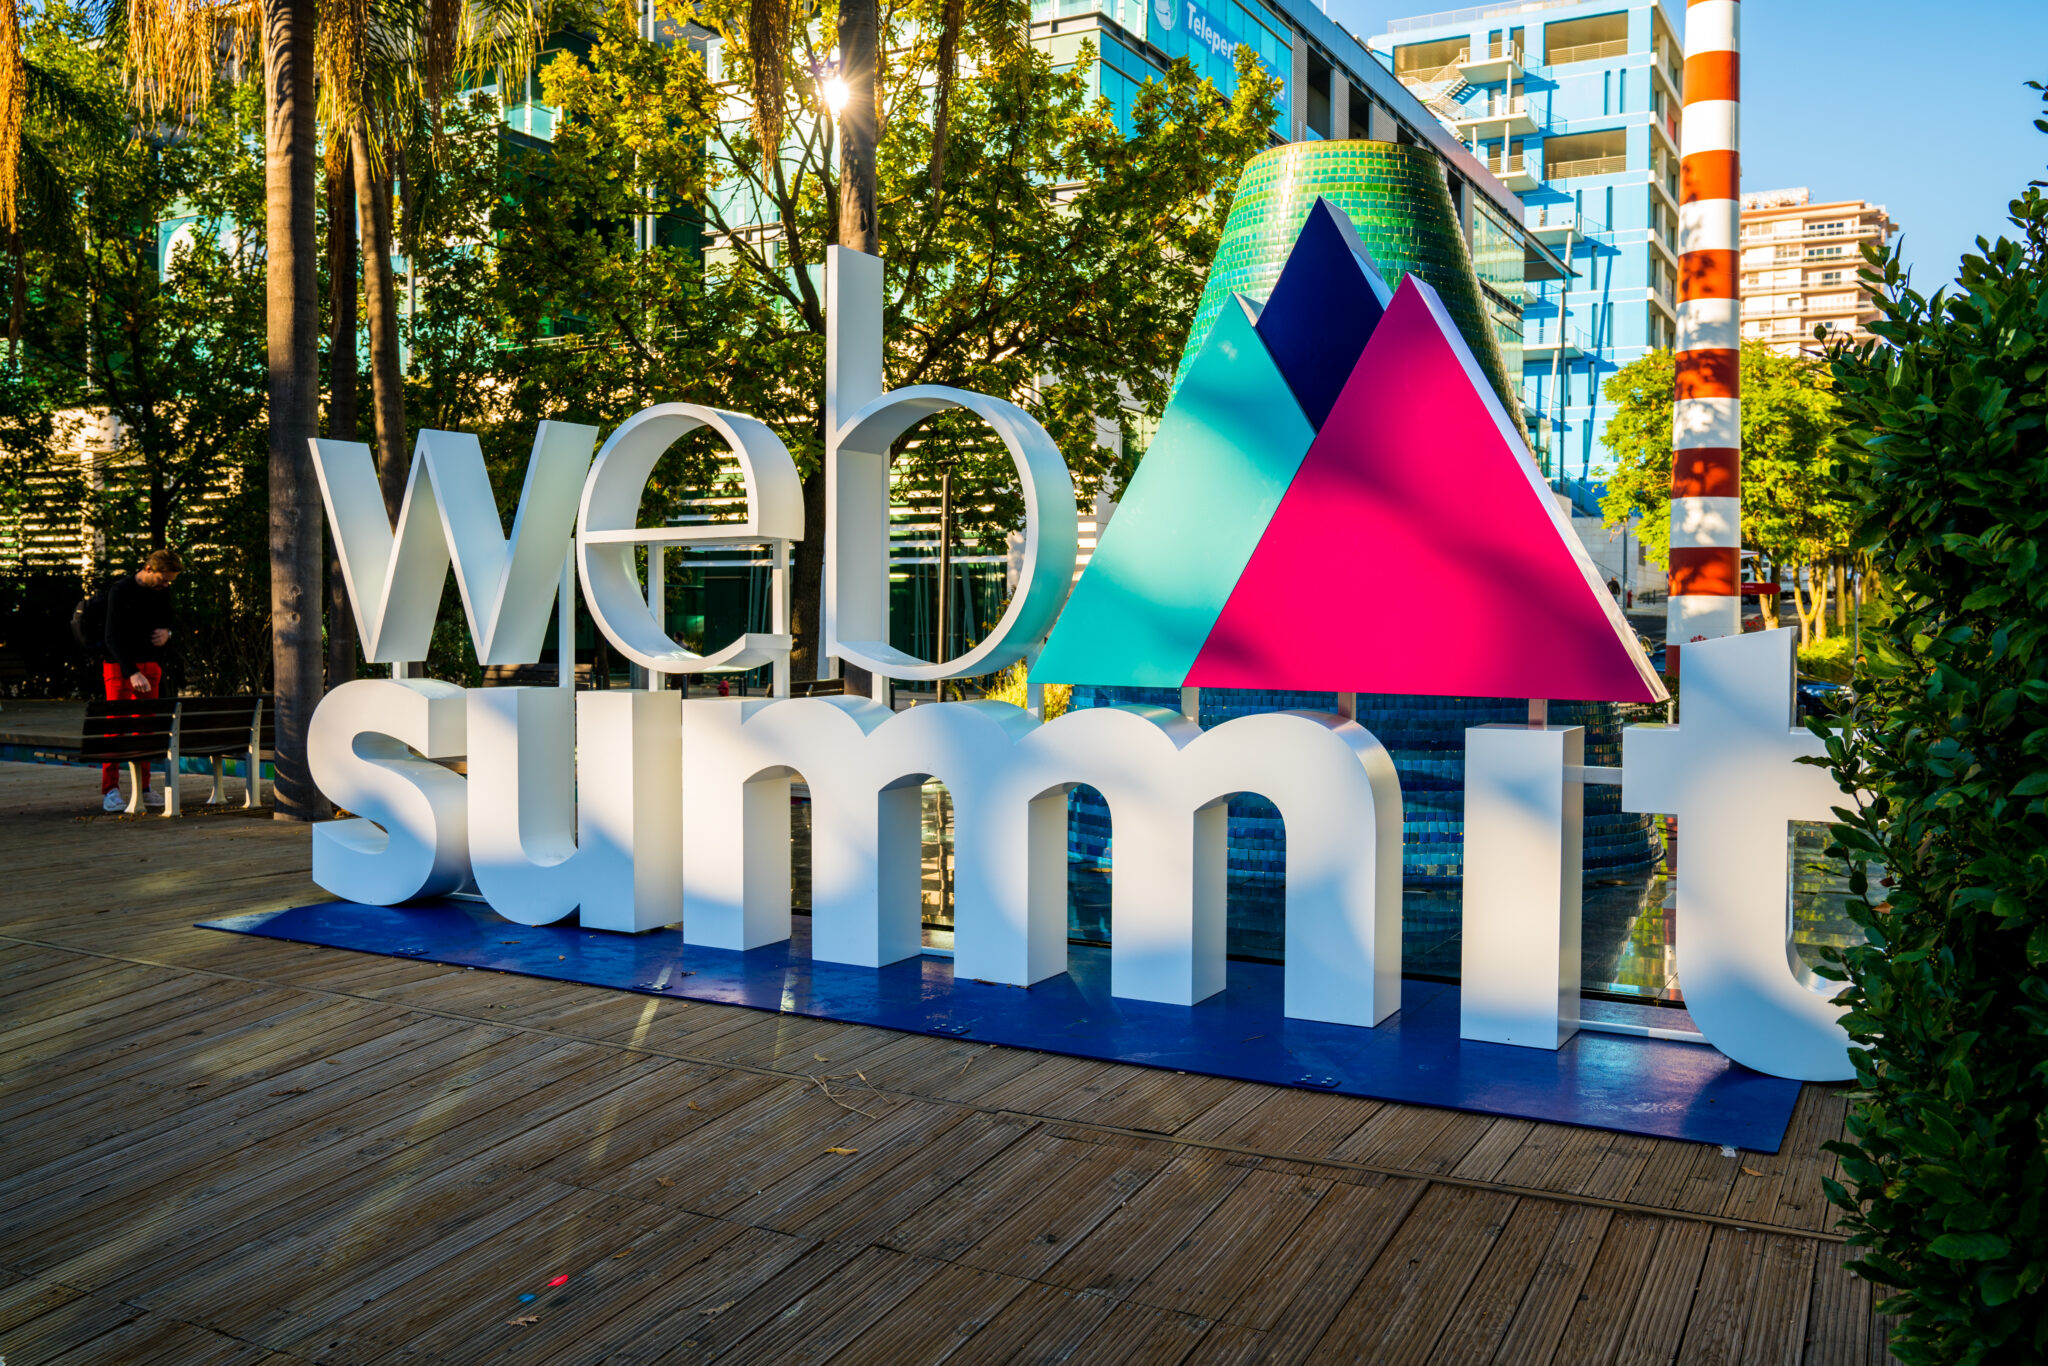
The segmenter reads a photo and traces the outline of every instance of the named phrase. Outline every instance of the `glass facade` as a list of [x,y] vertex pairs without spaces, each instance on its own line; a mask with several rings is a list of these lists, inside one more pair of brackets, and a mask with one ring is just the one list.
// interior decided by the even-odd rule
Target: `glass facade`
[[[1273,126],[1276,133],[1285,138],[1289,127],[1289,101],[1292,96],[1292,31],[1279,16],[1255,0],[1033,0],[1033,25],[1101,16],[1128,38],[1099,25],[1087,30],[1083,23],[1040,35],[1041,45],[1053,50],[1057,67],[1063,69],[1083,32],[1098,45],[1097,93],[1109,101],[1122,129],[1129,134],[1131,102],[1139,86],[1163,73],[1158,53],[1168,60],[1184,57],[1226,97],[1236,89],[1235,52],[1240,45],[1249,47],[1281,85]],[[1138,43],[1149,44],[1153,54],[1142,53]]]
[[1486,310],[1494,325],[1506,375],[1517,376],[1521,373],[1523,347],[1524,247],[1491,203],[1481,196],[1475,196],[1471,251],[1474,269]]

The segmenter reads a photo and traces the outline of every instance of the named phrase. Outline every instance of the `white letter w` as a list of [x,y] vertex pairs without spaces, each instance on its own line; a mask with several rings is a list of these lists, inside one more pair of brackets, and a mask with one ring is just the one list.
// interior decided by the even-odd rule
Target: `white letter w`
[[425,659],[451,559],[480,665],[532,663],[539,654],[597,434],[594,427],[544,420],[538,427],[511,534],[506,538],[479,444],[472,434],[421,430],[395,530],[387,516],[369,446],[355,442],[313,438],[310,445],[337,553],[368,661],[380,664]]

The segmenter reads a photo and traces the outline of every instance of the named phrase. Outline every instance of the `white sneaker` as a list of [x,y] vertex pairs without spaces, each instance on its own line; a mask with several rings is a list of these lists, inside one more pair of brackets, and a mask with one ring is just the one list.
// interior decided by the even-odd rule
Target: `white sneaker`
[[103,811],[110,813],[116,813],[126,811],[126,802],[119,790],[115,789],[104,794],[103,801]]
[[164,800],[161,794],[155,789],[146,789],[143,794],[144,805],[150,808],[161,808],[164,804]]

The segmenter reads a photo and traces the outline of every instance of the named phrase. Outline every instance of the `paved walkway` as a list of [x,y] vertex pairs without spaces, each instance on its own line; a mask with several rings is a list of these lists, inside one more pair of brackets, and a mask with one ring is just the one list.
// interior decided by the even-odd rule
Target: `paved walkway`
[[877,1363],[1800,1363],[1871,1366],[1889,1359],[1817,1188],[1844,1111],[1840,1091],[1807,1087],[1782,1154],[1756,1154],[1225,1081],[198,931],[193,919],[308,900],[306,829],[239,815],[101,819],[90,770],[0,764],[0,1354],[10,1366],[103,1363]]

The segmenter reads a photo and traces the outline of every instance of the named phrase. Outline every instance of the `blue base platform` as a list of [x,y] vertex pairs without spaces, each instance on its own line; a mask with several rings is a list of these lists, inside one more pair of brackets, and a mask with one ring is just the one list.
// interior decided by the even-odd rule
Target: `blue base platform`
[[[640,992],[1286,1086],[1775,1152],[1783,1140],[1801,1084],[1752,1072],[1704,1045],[1583,1032],[1557,1052],[1460,1040],[1458,988],[1414,979],[1403,983],[1403,1009],[1374,1030],[1283,1017],[1281,967],[1231,961],[1226,991],[1192,1008],[1110,997],[1108,949],[1070,944],[1068,972],[1027,990],[954,979],[950,959],[926,955],[877,970],[814,962],[808,956],[809,918],[797,916],[792,941],[743,953],[685,945],[673,928],[637,935],[583,931],[572,921],[540,928],[511,924],[476,902],[438,901],[397,908],[331,902],[202,922],[199,927]],[[1688,1030],[1690,1018],[1674,1009],[1585,1001],[1586,1016]]]

